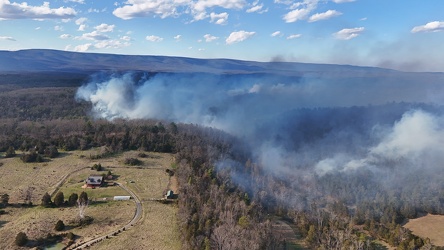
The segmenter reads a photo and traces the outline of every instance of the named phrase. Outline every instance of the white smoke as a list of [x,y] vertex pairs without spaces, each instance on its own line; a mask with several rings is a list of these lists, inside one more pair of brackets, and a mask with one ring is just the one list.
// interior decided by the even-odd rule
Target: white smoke
[[354,159],[354,156],[340,154],[333,157],[324,159],[318,162],[315,166],[316,173],[321,176],[329,172],[354,170],[365,167],[371,169],[393,167],[400,167],[407,171],[410,167],[419,168],[440,168],[440,164],[444,159],[444,117],[435,115],[421,110],[416,110],[405,113],[401,119],[397,122],[392,127],[377,145],[368,149],[368,154],[363,158]]

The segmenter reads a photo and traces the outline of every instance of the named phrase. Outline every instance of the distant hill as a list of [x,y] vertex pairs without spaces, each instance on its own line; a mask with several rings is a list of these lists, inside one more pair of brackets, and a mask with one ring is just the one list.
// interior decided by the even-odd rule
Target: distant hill
[[297,76],[310,74],[321,75],[327,73],[330,75],[364,75],[371,76],[383,74],[396,74],[396,71],[385,69],[369,67],[362,67],[343,65],[317,64],[286,62],[261,62],[245,61],[226,59],[200,59],[180,57],[158,56],[122,55],[110,54],[84,53],[72,52],[53,50],[31,49],[32,50],[9,51],[0,51],[0,72],[39,72],[43,71],[50,72],[66,72],[85,73],[103,70],[126,71],[130,70],[154,72],[191,72],[224,74],[222,73],[237,74],[260,73],[293,76]]

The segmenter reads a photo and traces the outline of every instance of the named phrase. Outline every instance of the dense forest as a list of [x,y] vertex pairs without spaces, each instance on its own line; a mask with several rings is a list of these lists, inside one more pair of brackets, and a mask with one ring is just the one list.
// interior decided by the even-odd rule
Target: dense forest
[[[401,119],[404,113],[412,108],[439,113],[440,107],[423,104],[393,103],[378,106],[298,109],[281,115],[263,124],[263,129],[257,129],[255,138],[278,143],[288,152],[303,152],[289,158],[289,167],[278,171],[264,165],[267,161],[260,161],[251,149],[254,142],[248,142],[222,131],[193,124],[155,120],[95,119],[90,116],[91,104],[74,98],[77,89],[85,80],[85,76],[79,75],[7,75],[0,81],[0,152],[5,152],[4,157],[21,157],[28,160],[30,154],[41,160],[49,160],[54,149],[70,151],[101,147],[101,153],[92,157],[107,157],[119,152],[133,150],[175,153],[177,172],[180,187],[178,223],[181,230],[185,249],[281,249],[284,243],[273,231],[272,215],[277,215],[295,226],[311,249],[378,249],[375,240],[382,240],[399,249],[443,249],[430,244],[430,240],[418,237],[402,226],[407,219],[416,218],[427,213],[444,215],[444,194],[443,173],[412,168],[408,171],[400,168],[411,163],[402,158],[390,159],[394,162],[377,163],[384,166],[375,171],[368,168],[358,168],[345,173],[340,171],[318,172],[312,171],[311,166],[320,159],[333,155],[340,145],[351,145],[347,150],[352,154],[365,157],[367,148],[375,144],[370,133],[376,133],[371,119],[377,120],[382,128]],[[399,175],[399,183],[388,183],[381,179],[390,175]],[[303,153],[314,148],[318,149],[316,154]],[[286,119],[287,123],[277,123],[276,119]],[[20,151],[24,155],[15,155],[15,150]],[[354,147],[362,143],[362,148]],[[393,178],[386,177],[391,182]]]

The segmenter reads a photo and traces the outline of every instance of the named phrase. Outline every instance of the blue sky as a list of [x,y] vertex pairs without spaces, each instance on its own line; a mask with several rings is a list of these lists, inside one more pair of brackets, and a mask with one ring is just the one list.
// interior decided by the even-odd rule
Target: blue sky
[[203,58],[229,58],[259,61],[287,61],[346,64],[385,67],[409,71],[444,71],[444,0],[411,1],[399,0],[305,0],[301,1],[283,0],[266,1],[228,0],[128,0],[124,1],[90,0],[59,0],[47,2],[36,0],[0,0],[0,50],[12,50],[42,48],[84,52],[127,54],[180,56]]

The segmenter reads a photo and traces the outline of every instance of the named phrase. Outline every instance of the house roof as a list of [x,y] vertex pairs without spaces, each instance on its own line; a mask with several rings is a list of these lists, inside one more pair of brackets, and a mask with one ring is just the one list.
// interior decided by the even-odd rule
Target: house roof
[[99,185],[101,184],[103,180],[103,176],[89,176],[86,180],[86,184],[93,185]]

